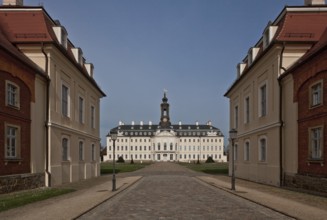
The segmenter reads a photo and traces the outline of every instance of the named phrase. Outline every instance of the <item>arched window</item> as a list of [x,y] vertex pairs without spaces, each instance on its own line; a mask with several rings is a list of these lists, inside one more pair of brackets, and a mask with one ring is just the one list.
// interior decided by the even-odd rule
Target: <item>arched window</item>
[[267,141],[265,136],[261,137],[260,137],[258,145],[259,145],[259,161],[261,162],[265,162],[267,159]]
[[68,138],[63,138],[62,141],[62,160],[64,161],[68,161],[69,159],[69,142]]
[[79,141],[79,160],[82,161],[84,160],[84,145],[83,141]]
[[250,149],[250,141],[248,140],[246,140],[244,144],[244,161],[249,161]]

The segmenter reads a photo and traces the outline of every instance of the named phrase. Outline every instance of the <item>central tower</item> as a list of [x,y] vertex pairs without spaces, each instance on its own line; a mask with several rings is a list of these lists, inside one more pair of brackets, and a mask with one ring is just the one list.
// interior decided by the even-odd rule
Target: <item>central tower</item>
[[168,98],[166,96],[166,90],[164,93],[164,97],[162,98],[161,109],[161,115],[160,122],[159,124],[161,128],[169,128],[171,125],[169,114],[169,107]]

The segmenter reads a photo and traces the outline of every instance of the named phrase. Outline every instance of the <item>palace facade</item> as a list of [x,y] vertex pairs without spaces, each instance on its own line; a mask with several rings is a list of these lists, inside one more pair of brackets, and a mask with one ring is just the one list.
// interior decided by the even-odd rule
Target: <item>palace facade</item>
[[[141,121],[137,126],[133,121],[129,126],[119,121],[119,125],[111,130],[118,133],[118,137],[115,143],[115,158],[121,157],[125,160],[142,161],[172,161],[188,162],[205,161],[209,157],[210,157],[217,162],[226,162],[227,160],[224,154],[224,137],[221,131],[209,122],[206,125],[197,123],[193,124],[187,124],[183,125],[180,121],[178,124],[172,124],[170,120],[168,99],[165,92],[161,105],[161,116],[159,124],[154,124],[150,121],[147,125]],[[108,134],[107,141],[107,154],[104,160],[113,160],[113,142]]]

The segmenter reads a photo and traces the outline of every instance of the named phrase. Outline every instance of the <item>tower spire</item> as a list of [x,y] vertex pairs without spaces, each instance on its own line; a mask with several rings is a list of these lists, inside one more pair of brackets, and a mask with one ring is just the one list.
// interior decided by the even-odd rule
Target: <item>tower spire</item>
[[169,114],[169,105],[167,95],[166,96],[167,90],[164,90],[164,97],[162,98],[161,109],[161,116],[159,126],[160,124],[161,128],[166,128],[170,127],[171,124]]

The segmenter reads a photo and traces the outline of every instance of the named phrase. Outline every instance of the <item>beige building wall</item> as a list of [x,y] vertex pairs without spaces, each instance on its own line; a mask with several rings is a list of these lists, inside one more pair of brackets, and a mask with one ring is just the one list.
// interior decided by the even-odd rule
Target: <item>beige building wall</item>
[[[280,146],[279,142],[280,138],[280,106],[279,97],[280,91],[278,77],[285,71],[280,68],[286,69],[289,67],[302,56],[310,47],[297,45],[287,46],[284,48],[280,45],[275,45],[255,63],[229,93],[230,103],[230,128],[236,128],[238,132],[235,151],[235,176],[241,178],[272,185],[280,186]],[[293,113],[293,116],[286,121],[287,125],[283,127],[284,136],[283,143],[288,146],[283,148],[285,154],[290,155],[295,159],[297,155],[297,146],[293,138],[287,135],[295,135],[296,129],[296,118],[294,121],[296,107],[290,102],[288,97],[292,94],[291,82],[286,82],[284,90],[288,93],[284,101],[287,105],[283,110],[287,116]],[[266,85],[267,96],[266,94],[267,109],[265,117],[260,115],[260,88],[264,85]],[[260,160],[260,139],[266,139],[266,160]],[[295,161],[284,161],[283,165],[285,171],[291,172],[295,172]],[[245,101],[249,97],[249,121],[246,120],[246,116]],[[245,160],[245,145],[247,141],[249,144],[249,158]]]
[[298,122],[297,124],[298,116],[298,103],[293,101],[294,94],[293,89],[294,85],[293,76],[294,75],[290,74],[282,80],[283,92],[282,104],[283,106],[283,123],[284,121],[283,128],[283,149],[282,156],[283,170],[285,174],[293,174],[297,173],[298,167]]
[[[51,44],[44,47],[45,56],[42,51],[42,47],[31,47],[25,46],[20,48],[28,57],[43,69],[48,71],[48,75],[50,79],[50,98],[49,143],[50,148],[49,155],[49,170],[51,174],[51,181],[50,185],[54,186],[69,182],[73,182],[98,176],[100,175],[100,136],[99,128],[100,108],[100,99],[102,95],[74,64],[55,47]],[[62,108],[61,104],[62,94],[62,86],[63,84],[69,87],[69,110],[68,117],[62,115]],[[68,160],[63,162],[62,141],[63,138],[67,138],[69,142]],[[42,119],[43,123],[39,130],[44,128],[45,111],[41,114],[37,106],[33,107],[35,116],[41,116],[36,122],[39,127]],[[84,98],[83,118],[83,122],[79,122],[79,111],[78,107],[79,97]],[[94,127],[91,123],[91,106],[95,109]],[[44,153],[45,146],[41,151],[33,151],[32,155],[34,158]],[[80,159],[79,142],[83,142],[83,154],[82,159]],[[41,160],[35,167],[36,170],[45,169],[44,162],[40,169]],[[45,137],[45,131],[39,131],[43,138]],[[83,63],[80,68],[84,68]],[[92,144],[94,150],[92,153]],[[44,96],[47,93],[43,92]]]
[[45,128],[46,118],[46,94],[47,84],[46,80],[42,77],[36,74],[35,83],[35,102],[31,102],[31,162],[31,173],[43,173],[45,170],[45,165],[46,143],[46,132]]

